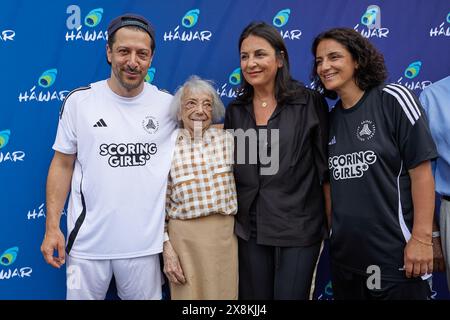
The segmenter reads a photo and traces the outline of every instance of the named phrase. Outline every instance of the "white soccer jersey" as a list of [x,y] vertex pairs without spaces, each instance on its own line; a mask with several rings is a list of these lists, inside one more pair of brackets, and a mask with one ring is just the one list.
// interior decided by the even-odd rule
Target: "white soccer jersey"
[[66,251],[73,257],[88,259],[118,259],[138,257],[162,252],[165,210],[165,198],[168,173],[170,168],[175,139],[176,120],[170,114],[171,95],[160,91],[154,86],[146,83],[142,92],[137,97],[127,98],[116,95],[104,80],[73,91],[67,96],[61,111],[57,134],[53,149],[66,154],[77,154],[73,176],[68,211],[67,225],[68,229]]

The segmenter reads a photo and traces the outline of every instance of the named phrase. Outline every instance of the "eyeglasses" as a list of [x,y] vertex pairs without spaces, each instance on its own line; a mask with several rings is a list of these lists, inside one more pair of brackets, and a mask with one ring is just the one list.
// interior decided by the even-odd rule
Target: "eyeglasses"
[[209,101],[200,102],[193,100],[188,100],[187,102],[183,104],[183,108],[187,109],[188,110],[195,109],[201,106],[202,106],[203,109],[208,111],[212,111],[212,103]]

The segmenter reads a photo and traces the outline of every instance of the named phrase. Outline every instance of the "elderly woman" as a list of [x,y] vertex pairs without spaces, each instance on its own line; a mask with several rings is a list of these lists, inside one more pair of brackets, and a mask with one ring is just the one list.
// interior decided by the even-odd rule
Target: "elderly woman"
[[164,272],[169,279],[172,299],[237,299],[238,274],[237,247],[237,239],[233,232],[235,215],[237,211],[237,203],[235,185],[232,171],[233,151],[233,137],[222,129],[210,127],[212,122],[220,121],[225,111],[223,104],[211,84],[193,75],[175,94],[172,106],[181,122],[168,181],[166,210],[168,223],[166,228],[163,254],[164,262]]

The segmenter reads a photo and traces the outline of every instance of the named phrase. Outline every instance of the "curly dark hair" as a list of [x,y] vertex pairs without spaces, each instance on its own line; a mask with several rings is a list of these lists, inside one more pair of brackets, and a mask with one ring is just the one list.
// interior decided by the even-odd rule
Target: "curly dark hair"
[[[356,85],[363,91],[384,83],[388,74],[385,64],[383,55],[375,47],[371,42],[355,30],[348,28],[334,28],[321,33],[314,39],[311,49],[312,53],[315,59],[318,45],[322,40],[329,39],[335,40],[348,50],[358,65],[358,69],[354,70],[354,77]],[[323,85],[317,72],[317,64],[314,58],[311,79],[315,88],[319,91],[324,93],[325,96],[334,99],[337,97],[336,92],[327,90]]]
[[[281,60],[283,65],[277,71],[275,81],[275,97],[278,103],[281,103],[290,99],[297,93],[297,88],[303,84],[293,79],[290,73],[289,64],[289,58],[286,46],[278,30],[274,27],[264,22],[252,22],[244,29],[240,35],[238,49],[240,54],[242,42],[251,35],[265,39],[274,48],[276,57]],[[239,90],[238,100],[247,103],[251,102],[254,94],[253,88],[244,78],[241,70],[241,86]]]

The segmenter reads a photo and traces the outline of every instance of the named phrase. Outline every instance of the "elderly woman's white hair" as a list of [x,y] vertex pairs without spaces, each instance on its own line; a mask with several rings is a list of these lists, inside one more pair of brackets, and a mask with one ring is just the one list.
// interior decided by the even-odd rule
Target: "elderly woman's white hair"
[[[202,79],[195,75],[191,75],[188,79],[183,85],[178,88],[175,94],[170,106],[172,115],[178,119],[180,119],[179,115],[181,114],[181,101],[186,90],[189,90],[190,93],[204,93],[209,94],[212,98],[212,123],[219,123],[223,119],[225,112],[225,108],[221,100],[213,86],[211,81]],[[181,122],[179,126],[182,126]]]

